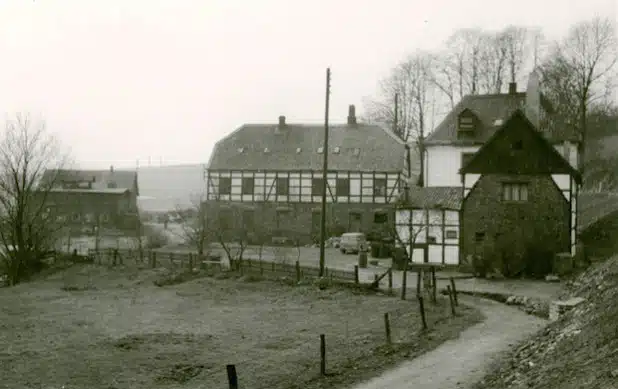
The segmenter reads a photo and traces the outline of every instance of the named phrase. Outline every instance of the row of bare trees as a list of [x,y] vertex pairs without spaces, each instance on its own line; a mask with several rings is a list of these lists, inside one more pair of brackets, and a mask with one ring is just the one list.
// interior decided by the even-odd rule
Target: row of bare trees
[[524,83],[532,69],[538,69],[542,76],[543,91],[554,104],[559,114],[564,120],[581,138],[583,145],[587,141],[589,112],[593,111],[608,110],[612,104],[610,93],[616,85],[617,40],[615,22],[609,18],[598,17],[572,25],[565,37],[555,40],[546,39],[541,29],[516,26],[510,26],[498,31],[487,31],[476,28],[466,28],[455,31],[444,44],[442,50],[435,52],[415,51],[396,65],[380,83],[377,96],[365,100],[365,121],[386,123],[402,140],[412,143],[422,152],[422,141],[435,125],[437,120],[454,107],[465,95],[503,93],[510,83]]

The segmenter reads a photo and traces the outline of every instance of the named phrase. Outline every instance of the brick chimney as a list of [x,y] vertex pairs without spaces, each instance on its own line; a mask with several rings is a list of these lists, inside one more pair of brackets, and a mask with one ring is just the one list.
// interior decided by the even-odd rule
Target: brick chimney
[[530,73],[527,86],[526,93],[525,112],[527,117],[534,125],[538,130],[540,123],[540,112],[541,108],[540,99],[540,90],[541,86],[540,83],[541,81],[539,72],[536,68]]
[[284,116],[279,116],[278,121],[279,128],[280,127],[284,127],[286,124],[286,117]]
[[113,173],[114,172],[114,168],[113,165],[110,165],[110,173]]
[[349,105],[349,110],[348,114],[347,123],[349,125],[356,125],[357,123],[357,119],[355,113],[355,106],[353,105]]
[[515,82],[511,82],[510,84],[509,82],[509,94],[516,94],[517,92],[517,84]]

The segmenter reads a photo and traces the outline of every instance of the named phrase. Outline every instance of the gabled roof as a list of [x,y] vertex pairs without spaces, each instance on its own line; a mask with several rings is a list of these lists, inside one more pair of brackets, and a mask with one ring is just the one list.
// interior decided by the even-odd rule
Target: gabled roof
[[[275,124],[246,124],[221,140],[215,146],[208,167],[209,169],[230,170],[321,170],[323,165],[323,154],[317,151],[323,146],[324,134],[324,126],[320,124],[286,124],[281,129]],[[405,144],[391,132],[378,125],[359,123],[355,125],[329,125],[329,145],[328,164],[329,170],[348,171],[402,171],[405,167]],[[412,155],[413,171],[418,169],[417,157]],[[334,152],[335,147],[339,147],[339,153]]]
[[[518,92],[520,93],[507,94],[467,95],[454,107],[426,139],[425,144],[430,146],[437,144],[482,144],[490,138],[500,126],[500,120],[504,123],[516,110],[525,108],[526,98],[526,92]],[[458,116],[466,110],[470,110],[477,116],[478,121],[473,138],[458,139]],[[551,143],[577,139],[569,128],[558,123],[554,117],[554,124],[543,132]],[[549,112],[553,112],[551,105],[545,97],[541,95],[541,106]]]
[[[53,186],[56,191],[63,190],[62,185],[63,182],[79,182],[84,181],[91,182],[91,191],[97,192],[113,190],[112,192],[118,192],[118,190],[131,191],[137,190],[136,195],[140,196],[137,179],[137,171],[123,170],[66,170],[46,170],[41,181],[44,183],[53,182]],[[108,187],[110,183],[115,184],[113,188]],[[89,189],[81,189],[87,191]]]
[[[518,109],[494,133],[461,169],[459,173],[499,173],[522,174],[570,174],[581,182],[581,175],[548,141],[534,126],[528,119],[522,110]],[[510,148],[512,141],[523,141],[523,151],[513,152]]]
[[460,210],[463,198],[463,193],[461,187],[425,187],[411,186],[408,190],[407,196],[408,202],[402,205],[407,208],[424,209],[439,209]]

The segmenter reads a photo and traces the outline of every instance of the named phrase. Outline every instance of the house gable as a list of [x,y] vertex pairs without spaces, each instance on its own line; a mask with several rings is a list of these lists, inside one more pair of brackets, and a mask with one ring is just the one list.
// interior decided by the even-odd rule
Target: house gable
[[568,174],[580,181],[580,175],[555,149],[533,125],[521,110],[517,110],[476,153],[459,172],[463,174],[513,174],[522,175],[545,174]]

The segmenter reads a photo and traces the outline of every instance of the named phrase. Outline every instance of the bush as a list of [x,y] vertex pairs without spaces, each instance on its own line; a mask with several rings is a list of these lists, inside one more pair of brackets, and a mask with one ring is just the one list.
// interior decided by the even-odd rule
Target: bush
[[154,249],[163,247],[169,244],[169,238],[163,231],[152,228],[148,228],[144,227],[144,232],[146,239],[146,249]]

